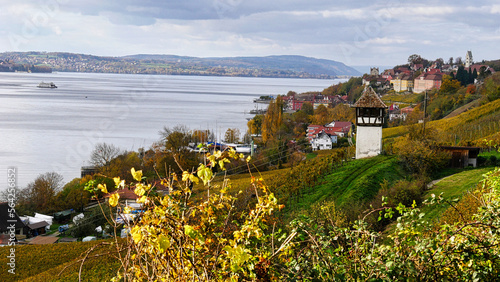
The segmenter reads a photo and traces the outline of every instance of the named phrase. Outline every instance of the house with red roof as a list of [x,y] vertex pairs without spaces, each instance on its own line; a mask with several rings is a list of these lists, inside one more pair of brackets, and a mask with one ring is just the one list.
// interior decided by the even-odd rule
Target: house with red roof
[[481,68],[484,68],[484,72],[490,71],[492,75],[493,74],[495,73],[495,70],[489,66],[488,65],[480,64],[474,64],[469,67],[471,73],[472,72],[475,70],[479,75]]
[[416,93],[421,93],[427,90],[433,89],[434,88],[439,89],[441,85],[442,81],[442,77],[444,74],[438,69],[432,69],[428,71],[423,73],[416,78],[415,77],[414,83],[414,87],[413,92]]
[[311,145],[313,150],[331,149],[333,144],[337,144],[337,137],[344,137],[348,135],[352,127],[352,123],[350,122],[334,121],[330,123],[325,125],[309,125],[307,131],[307,137]]

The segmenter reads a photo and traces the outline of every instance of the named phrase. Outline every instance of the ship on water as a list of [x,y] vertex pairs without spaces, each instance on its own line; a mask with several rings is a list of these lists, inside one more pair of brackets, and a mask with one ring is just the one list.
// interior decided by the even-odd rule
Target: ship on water
[[47,83],[43,82],[42,82],[36,87],[41,88],[57,88],[57,86],[52,82]]

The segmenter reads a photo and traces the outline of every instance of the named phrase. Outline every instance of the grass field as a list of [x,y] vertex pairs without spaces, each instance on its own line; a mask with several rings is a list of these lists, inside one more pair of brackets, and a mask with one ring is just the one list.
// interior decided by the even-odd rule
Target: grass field
[[361,206],[372,198],[377,194],[382,182],[387,181],[391,183],[406,176],[399,165],[396,157],[392,156],[378,156],[373,158],[354,160],[349,162],[343,166],[335,168],[332,172],[321,179],[317,185],[303,189],[299,197],[289,200],[286,204],[286,211],[290,214],[288,217],[304,212],[313,204],[324,201],[333,201],[339,209],[349,209],[354,206]]
[[[476,186],[483,177],[484,174],[494,169],[491,167],[483,168],[467,170],[444,178],[434,185],[427,191],[424,198],[429,198],[433,193],[437,196],[443,193],[443,198],[448,200],[459,199],[467,192],[475,189]],[[443,213],[450,205],[442,205],[440,206],[433,206],[432,209],[428,208],[424,208],[425,216],[426,220],[438,220],[441,213]]]
[[[0,281],[78,281],[78,274],[81,263],[78,261],[87,250],[96,245],[105,241],[94,241],[90,242],[60,243],[46,245],[19,245],[15,246],[15,275],[7,272],[7,257],[10,247],[6,247],[0,248],[0,263],[2,266],[0,274]],[[118,261],[106,253],[112,252],[115,248],[109,245],[98,246],[94,252],[92,252],[82,268],[82,273],[83,281],[109,281],[116,273],[119,269],[120,265]],[[101,256],[93,257],[94,254],[106,254]]]

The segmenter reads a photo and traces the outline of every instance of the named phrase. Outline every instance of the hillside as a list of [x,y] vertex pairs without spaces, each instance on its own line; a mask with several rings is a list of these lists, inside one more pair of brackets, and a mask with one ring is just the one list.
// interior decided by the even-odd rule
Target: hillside
[[136,55],[128,56],[124,57],[141,60],[151,60],[175,63],[182,62],[205,65],[211,67],[234,68],[266,69],[273,70],[293,71],[300,73],[307,73],[322,76],[359,76],[362,74],[351,67],[336,61],[300,56],[289,55],[258,57],[239,57],[203,58],[168,55],[146,55]]
[[[471,109],[456,116],[440,120],[432,121],[426,123],[426,130],[431,133],[440,143],[452,145],[465,145],[478,142],[484,138],[500,132],[500,125],[498,122],[500,119],[500,100],[496,100],[476,108]],[[386,144],[396,137],[401,136],[409,132],[410,126],[398,126],[400,127],[387,128],[383,129],[383,138],[388,141]]]
[[90,248],[96,246],[95,250],[90,253],[82,269],[82,273],[83,281],[108,281],[113,277],[120,267],[120,263],[110,254],[116,247],[109,245],[99,245],[106,241],[94,241],[90,242],[61,243],[46,245],[19,245],[15,247],[16,261],[16,275],[8,274],[6,265],[8,261],[9,247],[0,248],[0,262],[3,266],[3,270],[0,274],[0,281],[78,281],[78,274],[81,263],[80,260]]
[[44,66],[49,67],[56,71],[113,73],[152,74],[221,76],[263,77],[304,78],[322,78],[329,79],[341,76],[357,76],[362,75],[358,71],[342,63],[336,61],[299,56],[238,57],[212,58],[204,58],[169,55],[153,55],[143,54],[120,57],[107,57],[79,54],[55,52],[6,52],[0,54],[0,60],[36,66]]

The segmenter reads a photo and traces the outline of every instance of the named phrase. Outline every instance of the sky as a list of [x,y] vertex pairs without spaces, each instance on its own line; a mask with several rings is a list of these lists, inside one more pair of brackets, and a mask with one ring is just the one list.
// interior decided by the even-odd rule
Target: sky
[[405,64],[410,55],[417,54],[429,60],[442,58],[446,61],[451,57],[465,57],[467,51],[471,50],[475,61],[500,59],[500,0],[472,1],[406,1],[381,1],[255,0],[81,0],[26,0],[20,1],[0,0],[0,52],[15,51],[53,51],[89,54],[103,56],[120,56],[136,54],[166,54],[202,57],[258,56],[279,55],[298,55],[339,61],[352,66]]

